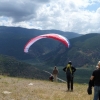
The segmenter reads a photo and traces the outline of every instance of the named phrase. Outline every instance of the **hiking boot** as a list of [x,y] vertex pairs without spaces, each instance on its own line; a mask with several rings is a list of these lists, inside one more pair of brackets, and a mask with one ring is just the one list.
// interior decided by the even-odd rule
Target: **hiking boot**
[[73,92],[73,90],[70,90],[70,92]]
[[68,93],[70,90],[67,90]]

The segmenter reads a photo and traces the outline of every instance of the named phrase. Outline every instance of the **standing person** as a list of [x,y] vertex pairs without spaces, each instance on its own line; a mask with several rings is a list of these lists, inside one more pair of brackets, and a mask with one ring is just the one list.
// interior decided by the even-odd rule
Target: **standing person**
[[58,71],[57,67],[55,66],[52,73],[54,78],[54,81],[57,81],[57,77],[59,72]]
[[69,61],[66,67],[62,68],[64,69],[62,70],[66,72],[67,86],[68,90],[66,91],[73,91],[73,83],[74,73],[76,70],[75,66],[74,68],[71,61]]
[[[100,60],[98,63],[98,68],[92,72],[92,74],[90,78],[88,90],[88,94],[93,94],[92,93],[92,85],[91,84],[93,80],[94,83],[94,96],[93,100],[98,100],[99,99],[100,100],[100,96],[99,98],[100,94]],[[90,92],[91,93],[89,93],[89,92]]]

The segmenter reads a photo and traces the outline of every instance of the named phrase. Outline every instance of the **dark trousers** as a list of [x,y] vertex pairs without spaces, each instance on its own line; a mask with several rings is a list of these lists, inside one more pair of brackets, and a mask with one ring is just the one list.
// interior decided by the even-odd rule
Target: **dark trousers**
[[100,92],[99,95],[99,99],[97,100],[100,100]]
[[67,87],[69,91],[70,89],[73,90],[73,77],[71,76],[66,76],[67,80]]

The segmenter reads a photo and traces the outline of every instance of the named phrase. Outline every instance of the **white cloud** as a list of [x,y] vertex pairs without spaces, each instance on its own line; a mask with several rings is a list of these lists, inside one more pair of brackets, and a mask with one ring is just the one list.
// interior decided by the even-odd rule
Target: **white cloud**
[[[100,22],[99,17],[100,19],[100,10],[99,6],[97,9],[95,5],[98,4],[100,5],[100,1],[98,0],[16,0],[18,1],[12,0],[2,0],[4,1],[0,1],[0,25],[11,26],[19,26],[27,28],[31,28],[46,29],[55,29],[65,31],[78,32],[76,33],[84,34],[92,32],[100,32],[99,24]],[[94,11],[93,8],[93,7],[95,7]],[[91,8],[92,6],[92,10]]]

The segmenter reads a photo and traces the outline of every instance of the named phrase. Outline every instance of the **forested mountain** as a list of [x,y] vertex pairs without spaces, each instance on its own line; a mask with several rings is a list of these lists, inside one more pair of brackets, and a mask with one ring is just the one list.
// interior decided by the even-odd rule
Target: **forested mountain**
[[45,61],[46,63],[56,65],[64,65],[69,61],[67,60],[71,60],[76,67],[83,67],[96,66],[96,65],[98,61],[99,59],[100,61],[100,34],[94,33],[90,34],[87,34],[76,38],[70,39],[70,48],[65,48],[65,46],[63,45],[61,45],[58,47],[59,48],[41,57],[41,59]]
[[43,71],[38,69],[32,65],[21,61],[16,60],[14,57],[4,56],[6,55],[0,55],[0,74],[3,75],[7,75],[13,77],[19,77],[26,78],[41,79],[48,79],[49,75],[48,77],[48,74],[44,73]]
[[59,44],[61,42],[56,41],[52,39],[42,39],[37,42],[33,45],[31,46],[30,51],[33,51],[28,53],[31,53],[29,54],[25,54],[24,51],[24,47],[27,42],[34,37],[42,34],[53,33],[55,33],[63,35],[70,39],[71,38],[77,37],[81,35],[73,32],[65,32],[57,30],[42,30],[32,29],[28,29],[17,27],[8,27],[0,26],[0,54],[9,55],[9,56],[13,56],[18,59],[22,60],[34,58],[35,56],[38,57],[36,56],[41,56],[43,54],[50,52],[56,48]]
[[[87,34],[85,35],[81,35],[76,33],[70,32],[64,32],[56,30],[44,30],[28,29],[17,27],[0,27],[0,54],[2,54],[12,56],[16,58],[17,59],[22,60],[37,59],[40,61],[42,61],[47,64],[60,65],[65,65],[68,60],[69,60],[73,61],[74,65],[78,67],[85,66],[91,66],[95,65],[100,58],[99,49],[100,51],[100,45],[99,47],[100,39],[100,34],[94,33]],[[43,34],[47,34],[48,33],[57,33],[63,35],[69,39],[70,43],[70,48],[66,48],[63,44],[58,41],[56,41],[52,39],[42,39],[35,43],[30,48],[30,50],[28,54],[24,53],[24,47],[27,42],[32,38],[39,35]]]

